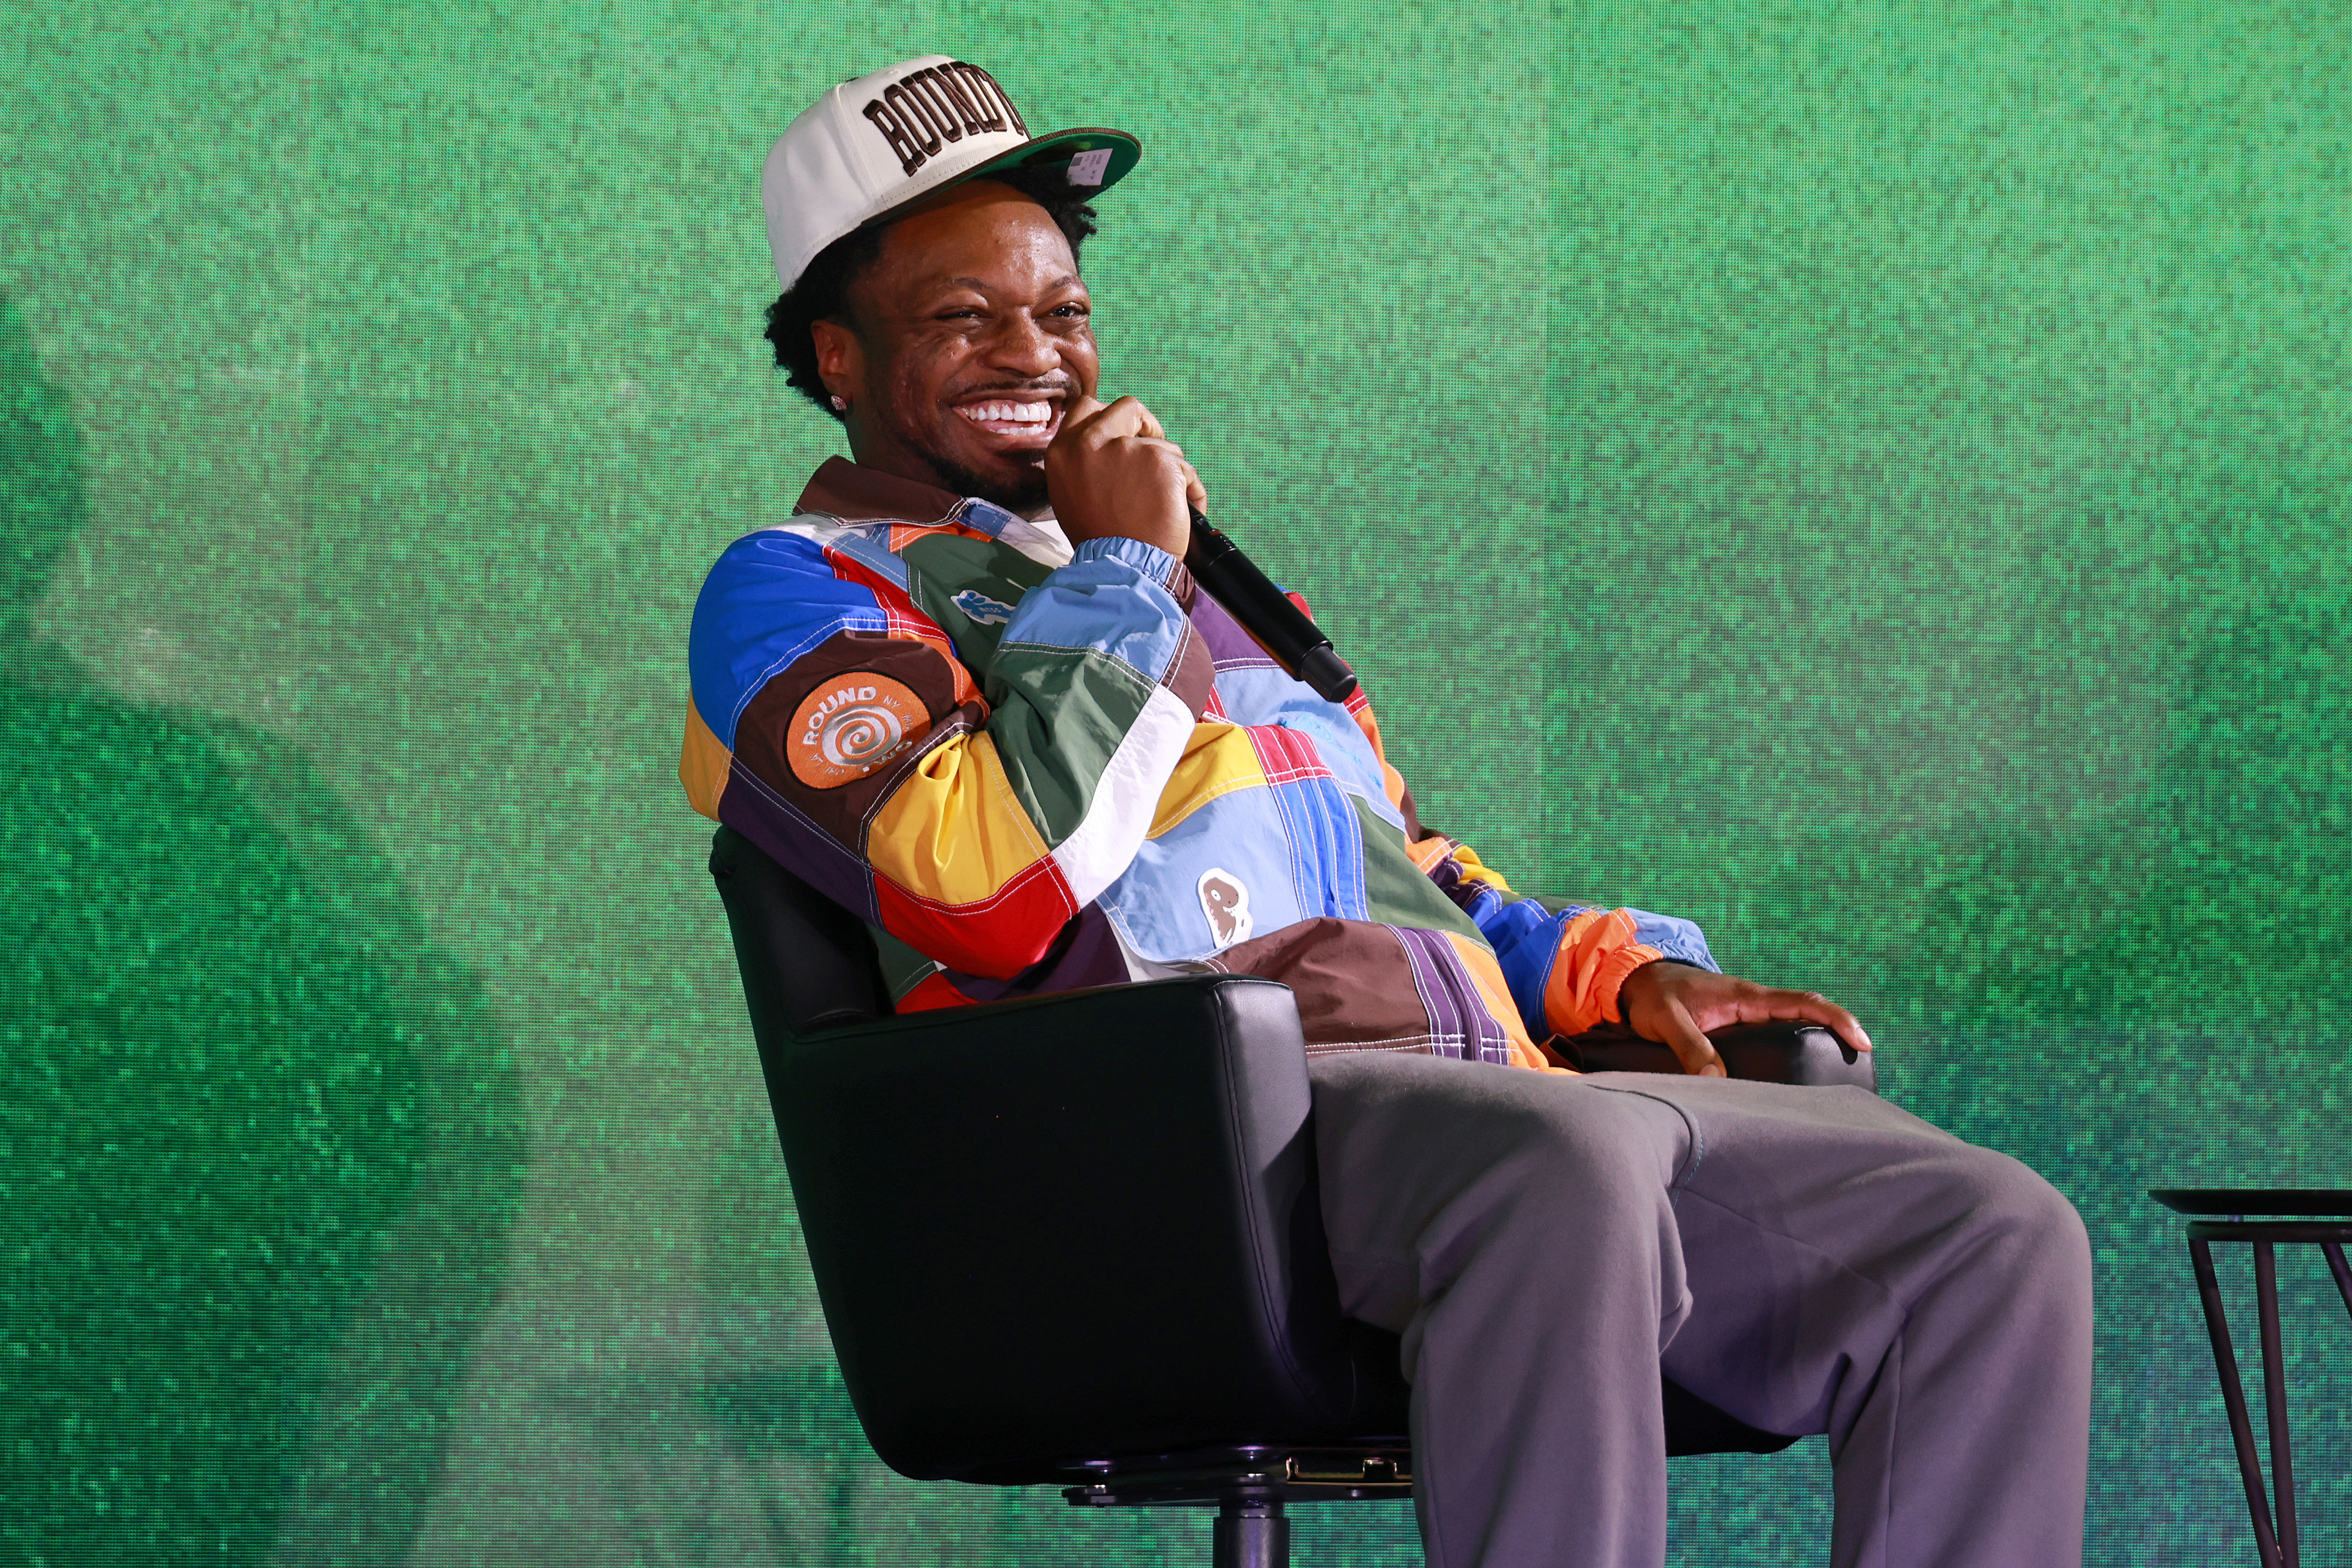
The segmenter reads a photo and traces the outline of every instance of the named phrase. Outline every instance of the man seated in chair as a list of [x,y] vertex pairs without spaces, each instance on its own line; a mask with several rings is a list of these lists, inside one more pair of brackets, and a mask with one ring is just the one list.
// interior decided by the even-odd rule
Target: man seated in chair
[[[1759,1429],[1829,1435],[1838,1565],[2040,1568],[2080,1562],[2089,1411],[2090,1264],[2078,1216],[2040,1177],[1861,1091],[1728,1080],[1707,1033],[1745,1020],[1808,1019],[1867,1049],[1860,1024],[1828,999],[1723,975],[1693,924],[1630,909],[1547,910],[1461,844],[1422,826],[1366,700],[1330,703],[1288,675],[1183,566],[1199,476],[1142,402],[1097,402],[1097,359],[1078,258],[1097,195],[1137,161],[1133,139],[1099,129],[1033,138],[1003,89],[976,66],[927,56],[837,87],[793,123],[767,160],[762,194],[782,292],[768,330],[789,382],[842,424],[852,456],[818,468],[790,517],[739,539],[714,566],[694,611],[684,781],[694,802],[871,925],[902,1012],[1208,970],[1266,976],[1294,989],[1307,1043],[1330,1257],[1349,1313],[1402,1334],[1427,1561],[1439,1566],[1661,1563],[1666,1517],[1661,1375]],[[1673,1047],[1687,1076],[1568,1073],[1544,1046],[1612,1022]]]

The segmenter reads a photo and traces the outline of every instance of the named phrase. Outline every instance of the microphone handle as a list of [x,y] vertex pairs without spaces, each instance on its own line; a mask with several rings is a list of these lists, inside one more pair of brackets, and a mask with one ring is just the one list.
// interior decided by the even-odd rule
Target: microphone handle
[[1203,514],[1196,508],[1189,509],[1192,529],[1184,563],[1199,586],[1205,590],[1266,648],[1282,667],[1328,701],[1344,702],[1359,688],[1357,678],[1314,621],[1271,582],[1224,533],[1210,525]]

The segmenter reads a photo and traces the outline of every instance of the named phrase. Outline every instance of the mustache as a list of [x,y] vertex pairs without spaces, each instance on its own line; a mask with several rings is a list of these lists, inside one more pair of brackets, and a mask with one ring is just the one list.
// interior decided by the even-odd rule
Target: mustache
[[1073,396],[1077,390],[1070,377],[1064,376],[1021,380],[1009,380],[961,389],[951,395],[954,400],[960,400],[984,395],[1030,393],[1056,393]]

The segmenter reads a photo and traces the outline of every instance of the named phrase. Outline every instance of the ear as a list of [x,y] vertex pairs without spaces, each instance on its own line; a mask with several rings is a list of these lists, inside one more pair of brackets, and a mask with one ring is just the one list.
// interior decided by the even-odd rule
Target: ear
[[844,323],[820,319],[812,323],[811,330],[817,354],[819,374],[828,392],[856,408],[864,399],[864,369],[862,347],[855,332]]

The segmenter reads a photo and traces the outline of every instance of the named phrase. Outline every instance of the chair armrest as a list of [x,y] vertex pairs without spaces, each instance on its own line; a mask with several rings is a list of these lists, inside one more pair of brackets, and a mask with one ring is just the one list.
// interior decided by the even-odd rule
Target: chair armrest
[[[1731,1078],[1816,1087],[1854,1085],[1876,1091],[1875,1066],[1870,1054],[1858,1052],[1824,1027],[1790,1022],[1736,1026],[1709,1035]],[[1678,1074],[1684,1069],[1669,1046],[1642,1038],[1620,1024],[1571,1037],[1554,1037],[1548,1047],[1567,1065],[1587,1072],[1613,1071]],[[1596,900],[1538,893],[1534,900],[1554,914],[1570,907],[1595,907]]]
[[1289,988],[1253,977],[1203,976],[1066,993],[761,1040],[762,1062],[821,1299],[848,1391],[877,1455],[910,1477],[1007,1480],[1045,1479],[1054,1462],[1251,1440],[1322,1440],[1403,1430],[1403,1390],[1392,1362],[1363,1350],[1338,1310],[1315,1184],[1303,1038]]
[[[1735,1026],[1708,1036],[1731,1078],[1815,1087],[1851,1085],[1877,1090],[1873,1054],[1856,1051],[1828,1029],[1810,1024],[1769,1023]],[[1682,1073],[1682,1064],[1670,1047],[1637,1037],[1622,1026],[1612,1026],[1575,1037],[1552,1038],[1549,1048],[1568,1065],[1587,1072]]]

